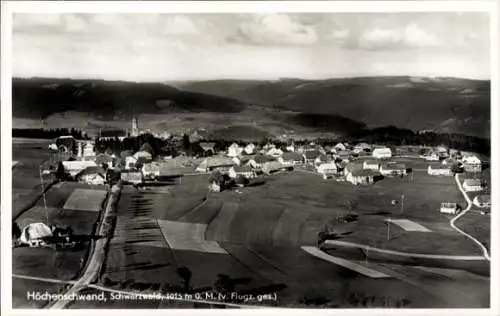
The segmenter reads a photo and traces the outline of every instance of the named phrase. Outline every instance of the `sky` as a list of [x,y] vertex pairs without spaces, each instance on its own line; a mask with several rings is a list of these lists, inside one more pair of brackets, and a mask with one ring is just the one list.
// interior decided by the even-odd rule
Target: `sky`
[[162,81],[228,79],[250,79],[273,80],[285,77],[316,79],[341,77],[403,75],[414,76],[438,76],[490,79],[490,39],[488,14],[480,12],[462,12],[413,13],[339,13],[199,14],[156,14],[152,13],[130,14],[47,14],[15,13],[13,20],[13,77],[85,78],[136,81]]

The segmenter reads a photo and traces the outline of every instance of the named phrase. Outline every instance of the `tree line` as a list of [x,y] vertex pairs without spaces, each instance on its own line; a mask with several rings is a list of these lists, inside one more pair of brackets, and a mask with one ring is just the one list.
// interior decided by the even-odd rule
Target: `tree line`
[[88,135],[80,130],[73,128],[70,129],[66,128],[44,129],[40,128],[22,129],[16,128],[12,128],[12,137],[23,138],[49,139],[53,139],[62,136],[66,136],[70,135],[77,139],[85,140],[89,140],[90,138]]

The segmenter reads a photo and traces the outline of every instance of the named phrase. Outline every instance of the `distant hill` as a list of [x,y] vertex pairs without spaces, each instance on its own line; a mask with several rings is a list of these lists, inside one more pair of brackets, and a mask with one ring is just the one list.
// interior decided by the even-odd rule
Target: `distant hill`
[[189,91],[214,94],[276,109],[290,110],[319,115],[338,115],[361,122],[371,127],[390,125],[413,130],[428,130],[447,133],[459,133],[490,138],[490,82],[486,81],[438,77],[432,78],[400,76],[396,77],[376,77],[315,80],[285,79],[275,81],[221,80],[178,83],[176,87]]
[[53,79],[37,78],[35,79],[13,79],[13,116],[19,118],[45,118],[53,114],[71,111],[88,113],[103,118],[129,118],[134,115],[145,113],[202,112],[237,113],[244,109],[243,102],[234,99],[195,92],[187,92],[159,83],[137,83],[116,81]]

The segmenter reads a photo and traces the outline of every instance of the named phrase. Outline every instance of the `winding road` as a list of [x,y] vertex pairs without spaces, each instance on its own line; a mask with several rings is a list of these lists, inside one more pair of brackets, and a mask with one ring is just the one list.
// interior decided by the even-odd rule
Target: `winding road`
[[479,241],[477,239],[458,228],[455,224],[456,221],[470,211],[472,207],[472,202],[471,200],[463,188],[460,182],[459,174],[455,174],[455,180],[457,185],[459,189],[462,193],[467,202],[467,208],[465,209],[456,216],[450,220],[450,226],[458,232],[458,233],[463,235],[470,239],[474,242],[482,249],[483,255],[486,260],[490,261],[490,256],[485,246]]

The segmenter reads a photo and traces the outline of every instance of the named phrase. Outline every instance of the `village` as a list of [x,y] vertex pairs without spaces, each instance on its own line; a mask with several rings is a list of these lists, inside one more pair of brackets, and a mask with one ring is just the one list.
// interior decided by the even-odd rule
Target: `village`
[[[216,148],[216,143],[200,141],[197,145],[201,150],[194,157],[182,152],[176,157],[158,155],[149,143],[142,144],[137,152],[126,150],[115,154],[108,150],[98,151],[93,140],[79,141],[70,136],[61,136],[48,146],[54,156],[66,155],[67,160],[57,161],[42,173],[48,175],[67,174],[66,180],[96,185],[114,184],[117,180],[138,186],[169,179],[178,179],[195,174],[211,174],[208,187],[211,191],[218,192],[234,186],[244,186],[260,176],[281,172],[301,171],[314,173],[325,180],[348,182],[354,185],[369,185],[388,177],[409,177],[414,169],[399,160],[406,158],[418,159],[427,163],[426,173],[430,176],[453,176],[458,173],[464,173],[469,177],[463,180],[463,187],[468,192],[484,192],[474,197],[474,205],[482,209],[488,209],[491,205],[485,182],[478,178],[484,164],[476,154],[464,152],[443,146],[434,147],[422,146],[411,148],[412,152],[401,153],[403,149],[363,143],[353,144],[339,142],[333,145],[322,146],[313,142],[303,145],[295,145],[292,141],[287,145],[278,146],[271,141],[262,146],[251,143],[233,143],[226,148]],[[443,200],[441,212],[450,212],[450,205],[457,207],[452,213],[458,212],[458,203]],[[132,136],[138,136],[142,133],[137,126],[137,118],[132,121]],[[63,170],[58,170],[57,165],[60,161]],[[71,155],[75,150],[77,155]],[[121,141],[126,137],[120,137]]]

